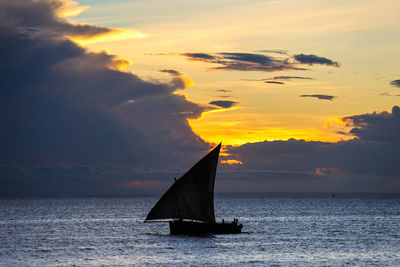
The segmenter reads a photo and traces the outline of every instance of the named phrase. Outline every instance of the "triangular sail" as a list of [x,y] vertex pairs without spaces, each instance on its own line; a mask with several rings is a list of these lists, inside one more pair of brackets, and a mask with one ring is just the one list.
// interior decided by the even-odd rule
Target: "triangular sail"
[[149,213],[145,221],[151,220],[175,218],[180,219],[189,219],[207,222],[215,222],[214,207],[214,187],[216,170],[218,161],[221,144],[220,144],[210,152],[196,164],[186,173],[172,185],[156,204]]

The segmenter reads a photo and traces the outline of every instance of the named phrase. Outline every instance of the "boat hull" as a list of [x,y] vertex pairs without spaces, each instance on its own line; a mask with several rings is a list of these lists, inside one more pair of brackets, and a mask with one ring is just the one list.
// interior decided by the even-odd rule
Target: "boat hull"
[[189,221],[183,221],[175,220],[169,222],[170,230],[170,235],[194,235],[217,234],[234,234],[241,233],[242,225],[236,222],[226,223],[209,223]]

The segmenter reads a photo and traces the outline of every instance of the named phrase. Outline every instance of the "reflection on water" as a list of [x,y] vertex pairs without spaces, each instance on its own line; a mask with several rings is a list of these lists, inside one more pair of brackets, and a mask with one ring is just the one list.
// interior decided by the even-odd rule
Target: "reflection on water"
[[250,264],[286,266],[366,265],[397,266],[400,261],[400,198],[346,198],[302,197],[298,198],[248,197],[216,197],[216,217],[220,219],[231,220],[235,217],[244,225],[243,233],[238,235],[224,235],[201,237],[169,236],[168,223],[142,223],[145,217],[158,198],[154,197],[127,197],[125,198],[77,198],[55,199],[8,199],[0,200],[0,265],[45,265],[58,266],[150,265],[154,264],[175,265],[236,265]]

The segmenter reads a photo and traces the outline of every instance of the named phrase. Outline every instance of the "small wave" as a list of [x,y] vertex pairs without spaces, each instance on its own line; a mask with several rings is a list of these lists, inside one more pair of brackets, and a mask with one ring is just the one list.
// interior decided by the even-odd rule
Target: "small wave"
[[82,251],[91,251],[95,249],[91,247],[90,247],[79,247],[78,249]]

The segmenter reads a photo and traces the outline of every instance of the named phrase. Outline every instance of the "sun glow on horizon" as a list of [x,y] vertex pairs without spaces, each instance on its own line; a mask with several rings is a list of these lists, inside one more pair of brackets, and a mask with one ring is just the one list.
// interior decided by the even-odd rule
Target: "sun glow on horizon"
[[219,140],[223,140],[224,144],[227,145],[239,146],[247,143],[251,143],[267,141],[286,141],[290,139],[293,139],[309,141],[336,142],[351,139],[355,137],[346,137],[339,134],[325,135],[321,132],[317,131],[311,131],[290,129],[270,128],[269,129],[256,131],[238,130],[232,130],[228,131],[223,129],[219,130],[212,130],[208,131],[203,129],[199,130],[194,129],[195,132],[208,142],[215,143]]
[[[310,141],[335,142],[353,139],[353,136],[345,135],[331,131],[324,131],[323,126],[321,129],[315,128],[291,128],[271,127],[259,129],[250,129],[245,127],[247,126],[240,127],[241,122],[236,122],[237,126],[238,127],[232,128],[228,126],[224,128],[224,123],[221,123],[221,127],[213,127],[215,126],[206,127],[200,120],[191,120],[190,124],[194,132],[207,141],[213,143],[217,143],[222,139],[225,145],[231,145],[236,146],[249,143],[268,141],[276,141],[280,140],[285,141],[291,139]],[[232,124],[235,122],[227,122],[226,125]],[[197,121],[200,125],[196,125]]]

